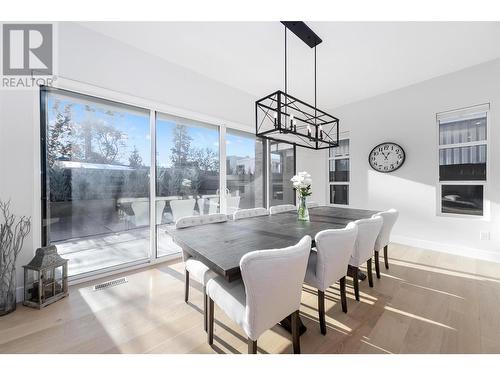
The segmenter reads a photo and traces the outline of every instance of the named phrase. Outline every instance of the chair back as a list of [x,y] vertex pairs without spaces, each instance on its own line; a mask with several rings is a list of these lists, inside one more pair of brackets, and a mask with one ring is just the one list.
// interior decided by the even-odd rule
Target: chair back
[[234,212],[233,216],[233,220],[239,220],[241,219],[254,217],[261,216],[265,216],[269,215],[269,211],[264,208],[260,207],[258,208],[246,209],[242,209],[235,212]]
[[[219,223],[227,221],[227,216],[223,214],[207,214],[209,215],[188,216],[178,219],[175,224],[176,229],[180,229],[185,228],[202,225]],[[182,251],[182,256],[184,262],[192,256],[183,250]]]
[[226,199],[227,210],[227,214],[233,214],[239,209],[240,201],[241,197],[239,196],[228,196]]
[[357,238],[353,253],[350,259],[349,264],[353,266],[358,267],[372,257],[374,253],[374,245],[383,223],[382,217],[378,216],[367,219],[363,219],[354,221],[358,228]]
[[199,214],[202,215],[205,213],[205,205],[206,199],[204,198],[199,198],[196,200]]
[[254,251],[246,254],[240,259],[240,267],[246,293],[246,318],[247,326],[245,330],[250,338],[255,340],[265,331],[270,328],[295,311],[299,310],[301,298],[302,286],[304,280],[309,253],[311,249],[311,236],[304,236],[297,244],[286,248]]
[[282,205],[270,206],[270,213],[271,215],[280,213],[284,212],[295,211],[297,210],[297,207],[293,205],[289,204],[286,204]]
[[219,196],[215,197],[211,197],[207,198],[208,200],[208,213],[211,214],[218,213],[219,209],[219,200],[220,200]]
[[139,201],[137,202],[133,202],[131,203],[131,207],[134,213],[134,224],[139,227],[140,226],[145,226],[149,225],[149,201]]
[[325,291],[331,285],[346,275],[350,258],[353,253],[358,231],[357,225],[352,222],[342,229],[334,229],[324,230],[315,235],[315,241],[317,253],[316,270],[316,280],[319,282],[318,289]]
[[175,200],[170,201],[170,205],[174,222],[177,222],[180,218],[185,217],[192,216],[195,208],[196,200],[194,199],[181,199]]
[[156,212],[156,220],[157,220],[156,224],[162,224],[163,222],[164,210],[166,205],[166,201],[164,200],[158,200],[155,202]]
[[176,221],[176,229],[178,229],[196,226],[208,224],[211,224],[225,222],[227,221],[227,216],[224,214],[209,214],[207,215],[189,216],[181,218]]
[[398,211],[395,209],[391,209],[386,211],[380,212],[372,216],[381,216],[383,219],[383,224],[375,243],[375,251],[378,251],[384,247],[389,244],[391,231],[399,215]]

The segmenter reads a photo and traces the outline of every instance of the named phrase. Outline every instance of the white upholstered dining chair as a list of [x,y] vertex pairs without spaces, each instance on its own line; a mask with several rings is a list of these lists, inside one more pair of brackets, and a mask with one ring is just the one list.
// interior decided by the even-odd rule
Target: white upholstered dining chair
[[193,216],[196,200],[194,199],[179,199],[170,201],[170,206],[174,222],[176,222],[180,219],[184,217],[188,217]]
[[319,207],[321,205],[318,203],[313,201],[310,201],[306,202],[306,207],[309,208]]
[[379,215],[371,218],[358,220],[354,222],[358,228],[358,232],[355,247],[348,264],[353,268],[353,284],[355,292],[355,297],[358,302],[359,300],[359,291],[358,270],[359,266],[366,262],[367,264],[367,271],[369,286],[373,288],[372,259],[376,239],[380,232],[384,220]]
[[383,219],[383,224],[379,234],[376,240],[374,249],[375,253],[375,262],[376,276],[380,279],[379,252],[383,247],[384,253],[385,268],[389,270],[388,255],[388,245],[390,241],[390,235],[393,227],[399,215],[398,211],[395,209],[389,209],[389,210],[378,213],[372,216],[381,216]]
[[[208,268],[205,264],[198,260],[193,259],[188,253],[183,250],[182,254],[185,265],[185,301],[187,304],[189,297],[189,289],[190,277],[191,277],[201,284],[203,288],[204,308],[204,327],[207,331],[207,308],[206,285],[207,281],[217,275]],[[202,225],[219,223],[227,221],[226,215],[222,214],[211,214],[207,215],[191,216],[180,218],[176,223],[176,229],[180,229],[185,228]]]
[[297,209],[297,207],[293,205],[289,204],[286,204],[282,205],[270,206],[270,213],[271,215],[280,213],[292,211],[296,211]]
[[227,214],[231,215],[239,209],[240,202],[241,198],[240,196],[228,196],[226,199],[226,206]]
[[261,216],[265,216],[269,215],[269,211],[265,208],[259,207],[260,208],[242,209],[239,210],[233,213],[233,220],[240,220],[240,219],[256,217]]
[[312,250],[310,254],[304,282],[318,290],[318,311],[321,334],[326,335],[325,310],[325,291],[335,282],[339,281],[342,308],[343,312],[347,313],[347,303],[345,285],[347,270],[350,258],[353,252],[358,232],[357,226],[354,222],[350,222],[344,229],[334,229],[324,230],[316,234],[315,238],[316,250]]
[[257,341],[260,335],[281,321],[291,315],[293,344],[294,353],[300,353],[299,318],[299,311],[302,287],[311,245],[311,236],[305,236],[296,245],[281,249],[259,250],[245,254],[240,261],[242,280],[238,281],[228,282],[222,277],[218,276],[208,281],[206,288],[208,299],[208,344],[213,345],[214,311],[214,303],[218,305],[224,312],[244,330],[248,338],[248,354],[255,354],[257,350]]

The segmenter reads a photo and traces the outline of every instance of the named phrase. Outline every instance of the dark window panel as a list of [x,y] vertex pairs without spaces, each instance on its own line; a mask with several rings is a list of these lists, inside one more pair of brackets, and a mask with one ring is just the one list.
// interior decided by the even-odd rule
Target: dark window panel
[[442,185],[441,190],[442,209],[441,209],[442,213],[446,213],[470,215],[483,216],[483,194],[484,187],[481,185]]
[[478,145],[476,146],[458,147],[445,149],[441,149],[439,153],[440,163],[440,181],[456,181],[479,180],[486,180],[486,145]]
[[349,159],[347,158],[345,159],[337,159],[329,161],[329,182],[349,182]]
[[349,205],[349,186],[347,185],[330,185],[330,203],[335,204]]

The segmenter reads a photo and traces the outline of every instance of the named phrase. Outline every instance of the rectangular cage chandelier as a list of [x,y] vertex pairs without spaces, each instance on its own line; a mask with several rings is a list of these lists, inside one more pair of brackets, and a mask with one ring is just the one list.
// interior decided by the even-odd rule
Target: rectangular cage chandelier
[[[323,41],[303,22],[297,21],[282,21],[285,28],[285,91],[279,90],[255,102],[256,130],[256,136],[263,138],[316,150],[338,147],[339,143],[339,119],[317,108],[316,71],[316,46]],[[287,29],[291,31],[309,46],[314,49],[314,105],[309,104],[287,93],[287,39],[286,35]]]

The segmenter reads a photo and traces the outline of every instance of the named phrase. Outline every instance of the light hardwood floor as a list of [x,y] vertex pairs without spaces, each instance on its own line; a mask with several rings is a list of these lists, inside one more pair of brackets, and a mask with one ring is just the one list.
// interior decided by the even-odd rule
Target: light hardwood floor
[[[326,336],[320,335],[316,312],[317,300],[314,290],[304,286],[300,316],[309,329],[301,338],[302,353],[500,353],[500,265],[431,251],[394,244],[389,249],[390,269],[386,270],[381,263],[382,279],[375,279],[374,288],[369,288],[367,281],[361,282],[361,302],[355,302],[350,280],[348,278],[348,314],[341,313],[338,285],[331,287],[326,294],[327,324],[328,332]],[[202,299],[200,288],[193,284],[189,305],[183,302],[183,262],[173,262],[126,274],[129,283],[94,292],[92,287],[96,282],[70,287],[70,296],[40,311],[19,306],[17,311],[0,319],[0,353],[246,353],[247,345],[243,331],[216,308],[215,338],[213,347],[208,346],[203,328],[201,311]],[[276,326],[261,337],[258,344],[258,353],[291,353],[290,335],[280,327]]]

